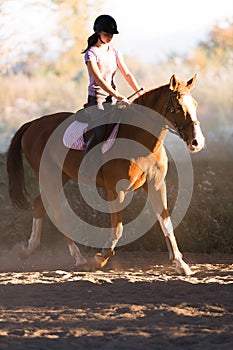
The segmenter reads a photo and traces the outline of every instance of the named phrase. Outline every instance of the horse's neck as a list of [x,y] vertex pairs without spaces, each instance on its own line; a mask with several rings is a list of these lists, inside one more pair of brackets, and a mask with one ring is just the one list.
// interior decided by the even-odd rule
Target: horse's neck
[[163,115],[166,107],[166,98],[168,89],[168,85],[165,85],[149,91],[134,100],[133,103],[141,105],[151,109]]
[[[169,90],[167,85],[165,85],[147,92],[136,99],[135,99],[133,103],[146,107],[162,115],[166,114],[165,113],[168,97]],[[147,147],[154,153],[158,152],[161,147],[162,146],[168,130],[163,128],[163,123],[161,123],[162,119],[161,120],[157,119],[156,127],[161,128],[160,131],[157,129],[155,133],[157,136],[153,136],[153,131],[151,136],[148,132],[149,131],[145,132],[145,138],[140,130],[140,136],[137,137],[144,139],[145,143],[147,143]]]

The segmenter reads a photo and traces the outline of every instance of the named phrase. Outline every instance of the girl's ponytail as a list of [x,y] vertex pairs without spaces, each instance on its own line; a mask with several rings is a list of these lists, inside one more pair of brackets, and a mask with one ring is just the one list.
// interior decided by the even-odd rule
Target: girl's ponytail
[[99,34],[96,32],[93,34],[89,37],[88,37],[86,50],[85,48],[82,52],[84,54],[89,48],[97,43],[99,38]]

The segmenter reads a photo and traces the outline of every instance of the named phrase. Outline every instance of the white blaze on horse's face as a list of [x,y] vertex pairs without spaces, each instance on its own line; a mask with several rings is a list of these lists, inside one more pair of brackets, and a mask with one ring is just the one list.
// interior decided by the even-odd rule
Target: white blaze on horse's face
[[196,110],[196,105],[194,101],[194,100],[191,95],[184,95],[182,101],[183,99],[183,103],[186,109],[191,117],[192,122],[193,121],[197,121]]
[[[192,138],[188,143],[188,147],[191,152],[197,152],[201,150],[204,146],[205,142],[205,139],[202,133],[201,128],[199,123],[193,123],[193,133]],[[195,101],[191,95],[184,95],[182,99],[186,112],[190,117],[192,122],[196,122],[198,121],[196,113],[197,105],[196,101]]]

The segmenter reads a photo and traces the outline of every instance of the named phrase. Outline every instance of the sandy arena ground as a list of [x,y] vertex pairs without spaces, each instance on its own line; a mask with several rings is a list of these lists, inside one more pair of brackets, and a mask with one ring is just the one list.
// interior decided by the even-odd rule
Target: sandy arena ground
[[0,256],[0,349],[19,350],[109,349],[145,349],[178,350],[182,349],[229,350],[233,349],[233,268],[231,255],[185,254],[185,258],[195,273],[192,277],[176,276],[173,266],[168,263],[167,254],[151,252],[129,252],[119,251],[112,259],[103,271],[91,272],[76,272],[67,251],[49,253],[37,252],[23,265],[13,253],[4,251]]

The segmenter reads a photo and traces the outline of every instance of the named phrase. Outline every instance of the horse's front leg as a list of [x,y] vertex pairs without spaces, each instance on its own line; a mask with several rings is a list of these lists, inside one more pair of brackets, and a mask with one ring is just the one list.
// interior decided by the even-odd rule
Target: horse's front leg
[[117,193],[114,191],[109,191],[108,189],[107,193],[107,197],[109,202],[111,221],[111,235],[109,239],[106,243],[101,252],[96,254],[94,259],[94,263],[96,268],[100,268],[106,265],[110,257],[111,257],[115,254],[114,250],[118,242],[122,235],[123,231],[122,217],[121,204],[122,198],[124,198],[124,195],[117,197]]
[[86,258],[81,254],[80,250],[74,241],[65,235],[63,234],[64,239],[65,239],[68,246],[71,257],[74,259],[75,264],[78,271],[90,271],[91,269],[91,267],[88,262]]
[[153,184],[150,184],[148,193],[154,210],[156,214],[160,224],[165,237],[169,253],[169,259],[176,264],[176,271],[180,274],[186,275],[190,275],[193,273],[189,267],[184,261],[178,247],[174,233],[173,227],[167,206],[167,200],[166,185],[164,181],[161,184],[159,189],[157,190],[154,189]]

